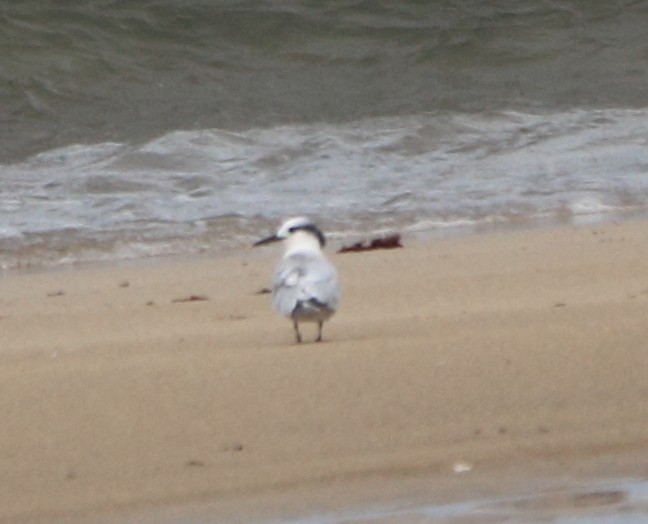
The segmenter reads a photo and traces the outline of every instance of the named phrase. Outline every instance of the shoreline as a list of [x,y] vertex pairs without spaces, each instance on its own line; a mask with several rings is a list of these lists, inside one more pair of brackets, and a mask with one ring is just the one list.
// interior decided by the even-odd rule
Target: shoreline
[[[648,473],[648,408],[642,400],[648,385],[644,369],[648,281],[644,276],[648,242],[648,221],[631,221],[587,226],[523,231],[408,244],[402,249],[330,256],[342,274],[343,304],[326,331],[324,344],[293,345],[289,322],[274,316],[267,297],[255,293],[269,282],[277,251],[159,265],[26,274],[4,279],[0,308],[0,382],[6,385],[0,407],[6,430],[1,438],[5,486],[0,492],[0,522],[98,522],[128,512],[163,512],[203,503],[236,513],[244,507],[253,516],[255,501],[274,508],[278,516],[295,494],[320,503],[363,501],[396,483],[424,475],[447,498],[514,489],[530,463],[546,479],[616,471],[643,479]],[[371,491],[360,484],[370,478]],[[181,300],[202,295],[204,300]]]
[[[402,247],[426,245],[430,243],[484,236],[516,234],[527,232],[585,228],[648,221],[648,211],[644,209],[629,209],[615,211],[562,217],[556,216],[538,216],[530,217],[522,216],[518,218],[479,224],[436,226],[428,228],[400,228],[387,229],[365,234],[354,234],[345,239],[337,237],[327,239],[329,246],[326,250],[328,254],[336,253],[341,247],[396,234],[400,235],[406,244]],[[105,270],[113,268],[141,268],[171,265],[201,261],[219,260],[224,258],[245,257],[250,252],[257,252],[261,257],[264,250],[253,249],[251,244],[241,243],[238,247],[214,248],[188,254],[181,253],[122,258],[51,263],[22,267],[0,268],[0,280],[21,275],[59,273],[93,270]],[[259,236],[263,235],[265,231],[259,231]]]
[[[92,524],[135,521],[141,524],[171,524],[179,521],[197,524],[236,522],[255,524],[308,524],[359,523],[394,524],[411,521],[423,524],[466,522],[485,524],[502,521],[523,522],[531,520],[568,518],[570,522],[588,523],[594,517],[623,515],[626,523],[643,522],[648,514],[648,483],[643,472],[633,477],[627,472],[640,469],[630,464],[613,474],[600,472],[600,464],[587,460],[580,463],[578,473],[571,472],[559,478],[542,473],[542,468],[535,473],[523,472],[512,466],[467,473],[456,473],[454,478],[436,478],[432,475],[412,475],[394,479],[375,477],[341,480],[327,484],[319,483],[302,485],[289,490],[274,490],[245,497],[231,496],[226,500],[196,501],[111,515],[109,519],[91,519]],[[637,459],[621,453],[620,461]]]

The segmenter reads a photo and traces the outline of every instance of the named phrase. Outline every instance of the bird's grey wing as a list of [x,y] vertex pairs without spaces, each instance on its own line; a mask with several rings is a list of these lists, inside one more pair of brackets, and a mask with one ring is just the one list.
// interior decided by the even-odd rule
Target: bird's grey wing
[[299,302],[314,300],[321,305],[325,305],[331,309],[335,310],[338,304],[340,292],[337,274],[332,265],[325,259],[304,254],[295,254],[281,260],[275,272],[273,283],[273,302],[275,309],[285,316],[290,316]]
[[340,290],[337,273],[334,267],[325,258],[315,258],[309,265],[308,271],[301,280],[301,288],[304,300],[315,300],[318,304],[326,306],[332,310],[336,309],[339,301]]

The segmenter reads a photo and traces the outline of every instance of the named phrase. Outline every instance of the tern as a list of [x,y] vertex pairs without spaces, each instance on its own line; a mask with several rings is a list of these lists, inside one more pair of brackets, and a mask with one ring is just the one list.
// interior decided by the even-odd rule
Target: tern
[[272,292],[273,308],[282,315],[292,319],[297,343],[303,342],[298,324],[304,322],[314,322],[318,324],[317,342],[322,341],[323,324],[335,313],[340,299],[340,288],[337,271],[324,255],[322,249],[326,243],[326,237],[313,221],[304,217],[297,217],[286,220],[275,234],[256,242],[253,246],[259,246],[278,241],[284,241],[285,251],[274,272]]

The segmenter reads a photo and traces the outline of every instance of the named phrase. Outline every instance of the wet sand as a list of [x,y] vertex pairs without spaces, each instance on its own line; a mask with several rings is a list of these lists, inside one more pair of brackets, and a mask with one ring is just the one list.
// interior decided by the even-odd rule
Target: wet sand
[[330,256],[342,274],[343,306],[325,331],[325,343],[294,345],[291,325],[271,312],[268,296],[257,292],[267,286],[277,253],[271,250],[213,260],[5,276],[0,297],[0,415],[4,423],[0,438],[0,522],[129,522],[129,515],[156,515],[155,522],[180,522],[180,515],[208,515],[212,521],[241,522],[360,507],[419,494],[432,505],[529,493],[536,486],[562,488],[588,479],[648,476],[648,376],[646,369],[648,322],[648,222],[497,234],[413,244],[406,241],[403,249]]

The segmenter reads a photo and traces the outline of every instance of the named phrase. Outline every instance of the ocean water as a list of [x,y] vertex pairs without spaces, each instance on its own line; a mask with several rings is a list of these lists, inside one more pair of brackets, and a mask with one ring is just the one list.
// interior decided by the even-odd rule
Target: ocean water
[[572,223],[648,213],[648,2],[624,0],[466,0],[424,1],[204,0],[90,0],[64,3],[38,0],[2,3],[0,15],[0,269],[234,250],[273,229],[286,215],[309,214],[341,242],[391,231],[431,233],[553,221]]

